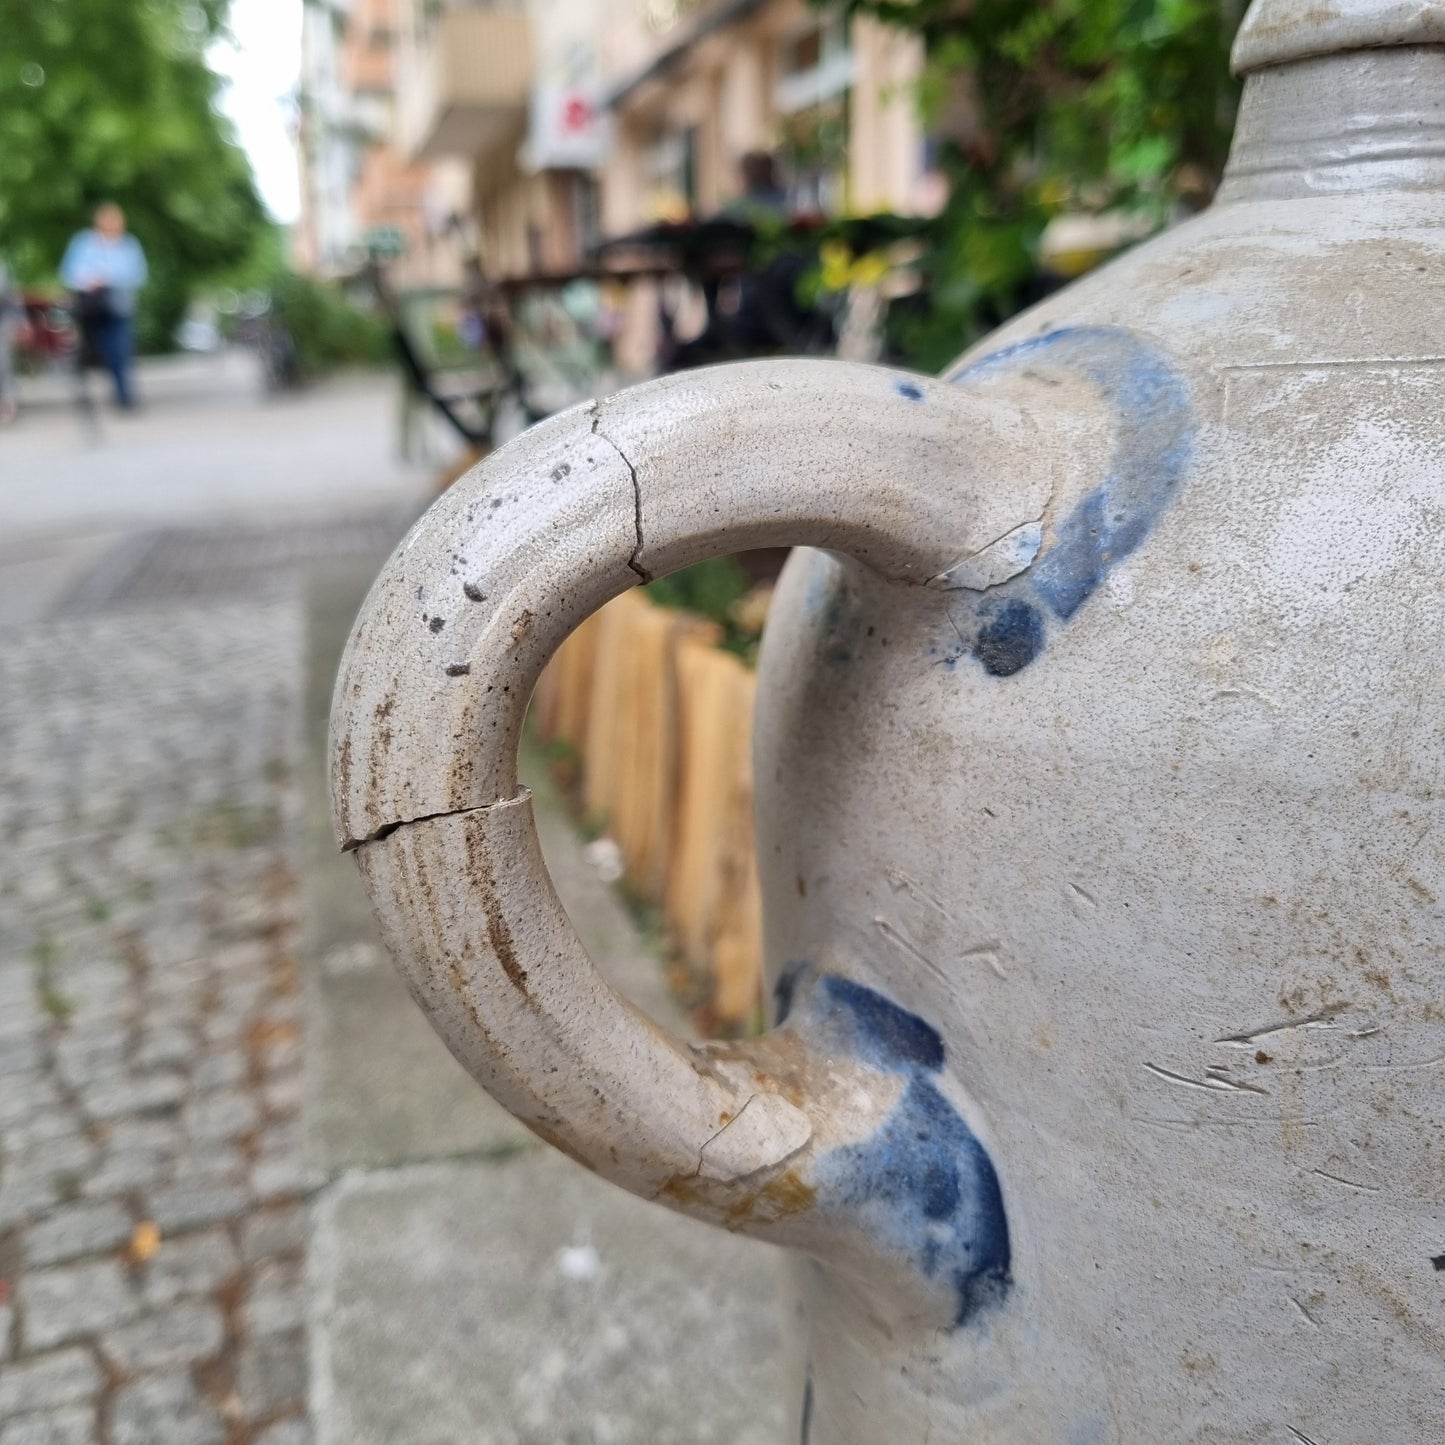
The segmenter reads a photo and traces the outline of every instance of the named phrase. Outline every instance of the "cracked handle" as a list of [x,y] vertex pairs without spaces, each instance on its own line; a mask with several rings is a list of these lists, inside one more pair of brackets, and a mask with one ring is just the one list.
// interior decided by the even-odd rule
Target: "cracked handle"
[[694,1214],[808,1246],[806,1160],[859,1121],[856,1080],[843,1100],[798,1033],[786,1028],[746,1044],[693,1047],[664,1032],[597,975],[553,891],[539,852],[529,796],[516,785],[516,757],[526,706],[542,666],[579,621],[628,587],[701,559],[746,548],[804,544],[844,551],[889,578],[924,584],[1041,512],[1069,461],[1066,447],[1043,445],[1032,396],[959,387],[841,361],[755,362],[668,377],[555,416],[500,450],[456,483],[412,529],[377,580],[355,624],[338,679],[332,715],[331,775],[338,842],[355,852],[389,945],[416,998],[458,1059],[496,1098],[544,1138],[616,1183]]

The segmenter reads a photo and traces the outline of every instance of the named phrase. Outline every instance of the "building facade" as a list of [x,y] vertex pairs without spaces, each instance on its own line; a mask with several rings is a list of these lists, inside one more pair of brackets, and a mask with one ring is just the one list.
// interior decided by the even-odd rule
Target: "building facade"
[[347,15],[345,0],[307,0],[302,11],[302,48],[298,143],[300,175],[300,215],[292,237],[293,261],[299,270],[324,275],[339,272],[355,239],[356,229],[351,203],[351,186],[359,160],[350,102],[342,77],[341,54]]
[[913,212],[926,204],[927,152],[911,89],[923,66],[917,37],[794,0],[307,0],[307,255],[320,270],[379,235],[401,242],[403,274],[438,275],[469,245],[493,277],[558,272],[578,266],[593,242],[663,219],[711,215],[741,193],[741,157],[762,149],[777,155],[795,211],[832,213]]
[[649,219],[714,212],[740,192],[739,161],[749,151],[767,150],[778,156],[796,211],[863,214],[884,210],[907,213],[917,205],[927,160],[911,87],[922,71],[920,41],[862,18],[853,21],[795,0],[604,0],[609,17],[604,29],[604,67],[610,82],[605,102],[615,118],[615,143],[604,175],[603,218],[609,231],[625,230]]
[[403,22],[411,19],[405,0],[306,0],[303,13],[302,117],[299,153],[302,172],[302,212],[292,248],[298,268],[330,277],[353,273],[369,253],[391,257],[396,282],[401,285],[454,284],[460,279],[460,263],[471,207],[468,167],[464,161],[417,156],[406,146],[400,115],[411,79],[402,69],[406,48]]

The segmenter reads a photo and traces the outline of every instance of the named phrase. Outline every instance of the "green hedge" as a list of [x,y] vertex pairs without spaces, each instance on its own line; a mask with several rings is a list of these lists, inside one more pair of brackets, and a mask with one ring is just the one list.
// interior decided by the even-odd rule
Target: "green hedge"
[[288,270],[275,277],[270,286],[273,319],[288,330],[295,343],[301,374],[311,377],[344,366],[372,366],[388,362],[392,356],[390,334],[385,322],[378,316],[355,306],[339,286]]

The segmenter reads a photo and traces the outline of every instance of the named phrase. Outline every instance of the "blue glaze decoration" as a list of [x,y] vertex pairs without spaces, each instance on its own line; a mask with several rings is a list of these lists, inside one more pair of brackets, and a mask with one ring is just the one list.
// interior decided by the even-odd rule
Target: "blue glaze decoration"
[[780,973],[774,987],[774,1023],[779,1026],[786,1020],[792,1009],[795,994],[799,983],[811,970],[807,962],[794,962],[786,966]]
[[917,384],[905,381],[898,384],[897,389],[899,395],[911,401],[921,401],[924,395],[923,391]]
[[875,990],[836,974],[823,975],[803,992],[809,968],[796,964],[779,979],[779,1003],[798,1009],[800,1030],[818,1037],[829,1054],[846,1054],[879,1071],[901,1077],[905,1085],[891,1112],[869,1140],[829,1150],[817,1159],[811,1181],[818,1189],[814,1208],[847,1214],[891,1251],[909,1260],[925,1277],[944,1283],[953,1295],[953,1326],[963,1326],[988,1304],[1002,1300],[1010,1284],[1010,1236],[999,1179],[988,1153],[937,1083],[945,1061],[945,1047],[937,1029]]
[[999,350],[946,377],[956,383],[1021,372],[1042,359],[1082,373],[1116,412],[1116,443],[1106,477],[1048,535],[1035,561],[1020,574],[983,592],[955,594],[949,613],[961,643],[951,650],[950,661],[970,652],[991,676],[1009,677],[1028,665],[1044,649],[1048,616],[1067,621],[1098,587],[1115,564],[1138,548],[1186,473],[1193,451],[1194,421],[1187,383],[1158,346],[1123,327],[1063,327]]
[[992,676],[1008,676],[1020,670],[1036,657],[1044,643],[1044,621],[1037,607],[1019,599],[989,600],[979,609],[977,634],[972,653]]
[[838,1006],[830,1021],[830,1032],[848,1032],[849,1053],[881,1070],[897,1072],[902,1068],[917,1067],[935,1073],[944,1063],[944,1044],[938,1032],[917,1016],[905,1010],[877,992],[843,976],[830,974],[821,979],[822,989],[829,1002]]

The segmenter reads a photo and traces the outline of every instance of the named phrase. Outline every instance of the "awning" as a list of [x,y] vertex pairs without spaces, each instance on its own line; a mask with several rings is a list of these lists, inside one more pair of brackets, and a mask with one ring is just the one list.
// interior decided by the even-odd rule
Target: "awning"
[[682,37],[661,52],[641,70],[606,93],[601,100],[603,109],[614,109],[647,82],[660,77],[680,63],[691,48],[706,37],[742,20],[765,4],[768,0],[727,0],[701,19]]

